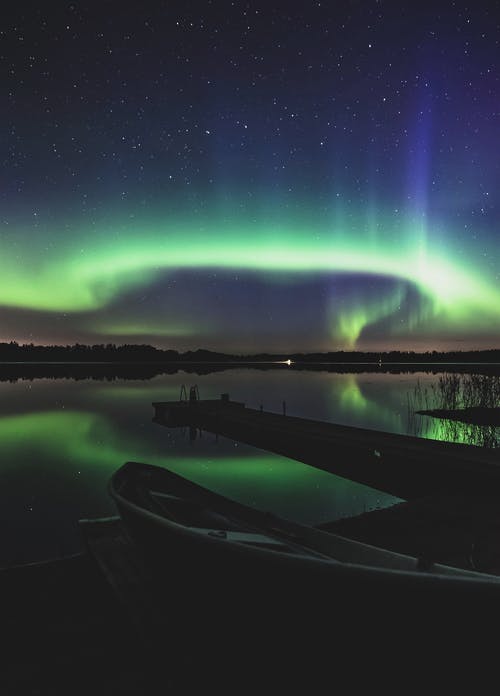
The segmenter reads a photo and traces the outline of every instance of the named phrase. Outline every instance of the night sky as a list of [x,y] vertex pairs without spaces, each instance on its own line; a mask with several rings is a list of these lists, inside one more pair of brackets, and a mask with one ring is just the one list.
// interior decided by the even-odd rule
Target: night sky
[[0,23],[1,108],[0,213],[0,340],[41,343],[145,343],[182,350],[201,348],[247,352],[265,350],[411,349],[420,350],[500,347],[500,205],[500,9],[497,2],[245,2],[182,2],[9,3]]

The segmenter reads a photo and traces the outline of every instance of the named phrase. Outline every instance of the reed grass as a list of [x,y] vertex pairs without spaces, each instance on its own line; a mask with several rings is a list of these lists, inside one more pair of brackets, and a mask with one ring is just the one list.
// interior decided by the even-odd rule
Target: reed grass
[[500,375],[460,374],[447,373],[439,377],[438,383],[423,388],[419,380],[408,396],[408,405],[414,410],[426,410],[437,409],[450,410],[476,407],[491,408],[500,408]]
[[[424,386],[419,381],[407,396],[408,420],[408,433],[417,436],[427,436],[430,430],[429,421],[419,416],[418,411],[439,409],[444,410],[464,409],[477,407],[488,408],[500,408],[500,375],[444,373],[435,384]],[[470,424],[443,418],[439,423],[433,422],[433,437],[448,441],[461,442],[489,448],[500,446],[500,431],[499,427]]]

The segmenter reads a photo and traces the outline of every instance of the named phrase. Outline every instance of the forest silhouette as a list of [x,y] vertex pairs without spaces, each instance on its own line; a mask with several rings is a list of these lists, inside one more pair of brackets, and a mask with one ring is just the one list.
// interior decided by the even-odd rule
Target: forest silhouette
[[141,363],[145,364],[158,363],[210,363],[227,362],[248,363],[289,361],[296,363],[412,363],[420,364],[445,362],[459,364],[476,363],[500,363],[500,349],[464,351],[429,351],[425,352],[405,351],[339,351],[304,353],[273,353],[263,352],[255,354],[229,354],[204,349],[190,350],[185,352],[169,349],[162,349],[146,344],[129,344],[117,345],[113,343],[88,345],[77,343],[70,345],[50,345],[22,344],[13,341],[0,343],[0,362],[67,363],[93,363],[100,362]]

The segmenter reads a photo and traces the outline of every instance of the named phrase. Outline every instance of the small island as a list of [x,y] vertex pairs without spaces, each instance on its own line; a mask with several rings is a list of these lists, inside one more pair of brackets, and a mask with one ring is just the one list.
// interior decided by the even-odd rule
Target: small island
[[472,407],[453,409],[436,409],[420,410],[416,412],[420,415],[428,415],[437,418],[457,421],[473,425],[486,426],[500,426],[500,407],[491,407],[478,406]]

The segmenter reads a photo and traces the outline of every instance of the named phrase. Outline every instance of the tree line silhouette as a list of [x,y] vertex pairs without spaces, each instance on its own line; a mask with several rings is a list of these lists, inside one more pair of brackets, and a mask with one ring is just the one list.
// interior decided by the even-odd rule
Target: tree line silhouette
[[429,364],[442,362],[462,364],[471,363],[500,363],[500,349],[464,351],[432,351],[422,352],[393,350],[381,352],[351,351],[340,351],[305,353],[262,353],[243,355],[230,354],[201,349],[183,352],[170,349],[160,349],[147,344],[129,344],[117,345],[113,343],[88,345],[77,343],[70,345],[50,345],[22,344],[12,341],[0,343],[0,362],[63,363],[140,363],[144,364],[159,363],[218,363],[229,362],[244,363],[277,362],[290,360],[294,363],[400,363]]

